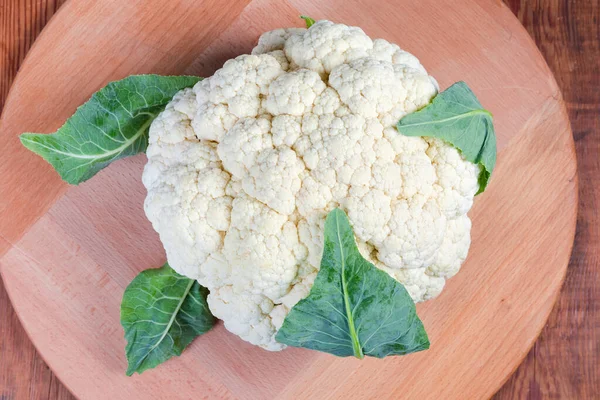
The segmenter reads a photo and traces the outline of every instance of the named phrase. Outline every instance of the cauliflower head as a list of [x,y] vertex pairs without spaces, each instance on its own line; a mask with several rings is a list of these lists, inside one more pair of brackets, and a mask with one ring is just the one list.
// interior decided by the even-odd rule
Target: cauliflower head
[[225,63],[213,76],[179,92],[151,125],[143,181],[148,191],[144,210],[163,242],[171,267],[181,274],[197,280],[211,291],[207,301],[214,315],[224,321],[225,327],[245,340],[272,351],[286,347],[273,339],[290,309],[309,292],[319,268],[323,244],[323,228],[326,214],[337,206],[346,211],[363,255],[404,285],[416,303],[430,299],[440,294],[446,279],[457,273],[469,249],[471,223],[467,215],[478,187],[479,166],[465,160],[454,147],[436,139],[401,136],[394,127],[398,119],[428,104],[439,88],[415,56],[382,39],[371,40],[360,28],[320,20],[308,29],[279,29],[263,34],[250,55],[242,55]]

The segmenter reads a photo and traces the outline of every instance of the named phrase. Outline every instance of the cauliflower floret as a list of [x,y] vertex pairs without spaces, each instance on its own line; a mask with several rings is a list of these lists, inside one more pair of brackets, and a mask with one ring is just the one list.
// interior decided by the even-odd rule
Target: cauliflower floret
[[380,268],[387,272],[391,276],[402,284],[415,302],[422,302],[437,297],[441,292],[445,284],[445,279],[442,277],[438,277],[426,274],[426,268],[404,269],[392,269],[382,266]]
[[[213,146],[199,142],[193,147],[195,155],[202,161],[185,165],[173,164],[168,158],[160,156],[150,156],[144,171],[144,183],[148,189],[148,195],[145,202],[145,211],[154,228],[158,232],[163,243],[172,243],[172,246],[165,246],[170,265],[179,273],[197,279],[202,276],[200,268],[210,254],[222,247],[224,232],[228,230],[232,199],[224,193],[230,177],[222,168]],[[162,144],[170,150],[163,153],[167,155],[182,148],[180,144]],[[172,150],[171,146],[178,147]]]
[[143,181],[148,191],[144,209],[164,244],[171,267],[210,289],[208,303],[214,315],[223,320],[227,329],[246,340],[269,350],[279,350],[284,347],[273,339],[293,305],[308,295],[321,265],[325,216],[337,206],[347,211],[361,254],[404,285],[414,301],[425,301],[440,294],[446,279],[454,275],[466,257],[470,242],[470,221],[467,215],[478,187],[479,167],[465,160],[457,150],[440,140],[401,136],[394,127],[401,117],[428,104],[439,89],[417,58],[383,39],[371,40],[361,29],[321,20],[308,29],[280,29],[263,34],[251,55],[243,55],[228,61],[214,75],[177,94],[151,125]]
[[272,138],[270,134],[271,124],[269,120],[265,118],[247,118],[239,121],[224,135],[221,141],[218,145],[218,154],[226,170],[239,179],[245,177],[249,169],[253,166],[258,155],[264,150],[272,148]]
[[260,95],[266,95],[272,81],[284,73],[280,64],[272,55],[243,55],[228,61],[211,78],[202,80],[194,87],[199,105],[192,125],[198,138],[202,139],[219,141],[222,135],[229,130],[238,118],[258,116],[261,106]]
[[321,183],[333,189],[339,184],[345,186],[352,184],[354,179],[360,179],[360,173],[369,174],[369,168],[377,159],[378,155],[374,149],[376,140],[382,136],[383,127],[376,119],[368,119],[358,114],[349,114],[340,118],[330,114],[318,116],[313,114],[307,114],[303,121],[302,129],[304,134],[296,143],[294,148],[303,159],[307,168],[311,170],[312,176]]
[[253,294],[259,294],[275,300],[285,294],[297,272],[298,256],[305,254],[298,240],[297,226],[289,221],[287,217],[278,213],[259,201],[247,196],[242,196],[234,199],[231,214],[231,224],[225,238],[222,252],[232,271],[231,281],[236,291],[247,291]]
[[309,217],[300,220],[298,223],[299,238],[301,242],[307,249],[307,257],[306,262],[313,268],[318,269],[320,265],[323,242],[323,231],[325,223],[326,215],[325,211],[314,211]]
[[326,84],[321,80],[320,76],[313,71],[301,69],[282,75],[269,86],[268,94],[265,101],[264,108],[272,115],[288,114],[291,115],[302,115],[308,110],[312,109],[315,99],[326,88]]
[[377,59],[383,61],[393,64],[399,64],[407,66],[420,71],[421,73],[426,74],[426,70],[415,56],[405,51],[401,50],[399,46],[390,43],[383,39],[375,39],[373,42],[372,56]]
[[271,131],[273,144],[275,146],[284,146],[292,147],[301,134],[301,118],[284,114],[283,115],[279,115],[273,118]]
[[406,95],[402,81],[395,76],[393,65],[387,62],[381,61],[374,58],[367,57],[354,60],[347,64],[342,64],[333,70],[329,78],[329,83],[338,93],[342,102],[347,105],[352,112],[367,117],[376,117],[381,114],[387,113],[404,99]]
[[326,209],[327,205],[331,203],[333,198],[332,189],[328,186],[320,183],[313,177],[309,174],[305,174],[302,180],[302,185],[297,197],[297,202],[296,200],[298,214],[302,216],[307,217],[311,215],[315,212],[321,212]]
[[301,35],[308,30],[304,28],[286,28],[282,29],[278,29],[261,34],[256,47],[252,50],[252,54],[255,55],[268,53],[279,50],[283,50],[286,43],[292,35]]
[[467,215],[463,214],[457,218],[448,221],[443,241],[437,253],[436,260],[426,269],[426,273],[431,276],[449,278],[455,275],[466,258],[470,244],[470,236],[471,222]]
[[225,133],[231,129],[238,119],[239,118],[230,112],[228,106],[221,104],[206,103],[198,106],[197,111],[198,117],[193,120],[194,131],[198,139],[201,139],[215,141],[219,141]]
[[396,200],[392,206],[392,216],[388,225],[390,233],[382,242],[378,249],[379,253],[378,257],[386,266],[397,269],[404,268],[409,269],[425,267],[432,263],[442,242],[446,226],[446,219],[433,200],[426,200],[420,196],[416,196],[408,200]]
[[378,245],[389,235],[390,231],[389,223],[392,214],[391,201],[392,199],[379,189],[372,189],[367,186],[359,186],[351,188],[350,195],[346,201],[345,208],[347,209],[349,218],[354,223],[354,232],[358,239],[366,243],[370,243]]
[[288,71],[290,67],[290,64],[283,51],[284,50],[275,50],[264,54],[272,55],[270,56],[274,57],[284,71]]
[[[327,87],[315,100],[313,108],[313,113],[316,115],[320,115],[333,114],[337,112],[341,109],[341,102],[338,94],[332,87]],[[343,115],[338,115],[336,116],[340,117]]]
[[296,207],[295,205],[296,201],[295,196],[301,186],[300,174],[304,169],[303,163],[299,160],[294,151],[289,148],[273,149],[264,151],[260,154],[255,164],[251,167],[250,172],[242,181],[242,186],[249,195],[263,202],[280,213],[288,215],[293,213]]
[[438,139],[428,139],[429,147],[426,153],[435,169],[435,176],[437,177],[435,189],[438,191],[436,198],[439,208],[445,213],[448,218],[454,218],[466,214],[471,208],[473,201],[473,197],[468,194],[478,190],[479,185],[478,180],[480,169],[479,165],[465,162],[457,149],[451,146]]
[[274,310],[274,306],[273,302],[264,296],[251,294],[246,292],[236,292],[232,286],[223,286],[210,291],[207,300],[210,309],[214,316],[224,321],[225,328],[249,342],[262,347],[268,350],[275,351],[285,348],[285,346],[275,341],[273,333],[275,326],[270,315]]
[[284,48],[287,57],[300,67],[312,70],[324,76],[337,66],[353,60],[368,56],[373,46],[372,40],[358,27],[352,27],[327,21],[317,21],[310,29],[300,35],[291,35],[285,43]]

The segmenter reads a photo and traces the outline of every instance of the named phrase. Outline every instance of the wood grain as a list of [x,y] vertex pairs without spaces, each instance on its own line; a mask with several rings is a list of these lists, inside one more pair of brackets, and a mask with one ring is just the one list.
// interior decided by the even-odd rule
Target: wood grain
[[[51,371],[39,355],[18,320],[0,278],[0,399],[5,400],[29,399],[34,400],[69,400],[74,398]],[[30,47],[48,21],[66,0],[0,0],[0,111],[3,106],[14,78]],[[6,248],[4,243],[0,248]]]
[[576,238],[563,290],[544,330],[521,366],[496,396],[497,400],[526,399],[600,399],[600,171],[600,2],[596,0],[587,1],[573,0],[509,0],[509,5],[539,46],[555,76],[563,94],[569,114],[577,151],[579,182],[579,210]]
[[0,105],[1,110],[13,80],[30,47],[43,28],[58,9],[66,0],[0,0]]
[[[36,383],[37,380],[32,380],[31,375],[20,376],[17,370],[13,375],[13,369],[12,364],[8,364],[13,360],[9,360],[7,364],[3,364],[4,357],[0,357],[0,373],[2,377],[8,377],[12,376],[13,378],[6,378],[7,383],[9,379],[12,379],[12,381],[20,380],[22,382],[21,386],[27,388],[35,388],[27,391],[35,394],[36,393],[49,393],[47,398],[57,398],[52,388],[57,386],[52,386],[53,379],[41,379],[39,384]],[[526,373],[519,374],[524,378],[518,382],[522,383],[514,383],[515,387],[519,386],[523,386],[522,382],[528,382],[532,380],[537,380],[537,382],[543,381],[545,377],[542,373],[541,375],[539,370],[537,371],[530,369],[526,369]],[[17,4],[16,8],[23,7],[23,4],[35,3],[35,5],[42,5],[37,8],[25,5],[24,9],[33,10],[34,14],[38,10],[44,9],[43,4],[50,4],[51,2],[44,1],[34,2],[20,2],[8,2],[11,3]],[[505,396],[510,396],[504,398],[512,398],[510,397],[514,392],[516,396],[517,395],[526,395],[533,396],[537,393],[531,391],[527,392],[517,392],[511,391],[509,386],[507,386],[509,389],[505,389],[498,395]],[[23,23],[26,27],[28,25],[23,21],[29,21],[29,19],[24,19],[22,20],[15,16],[11,15],[5,19],[16,25],[20,26],[19,23]],[[597,319],[594,323],[593,315],[598,315],[596,314],[591,314],[592,309],[590,313],[592,317],[587,319],[588,327],[595,328],[597,333]],[[535,2],[534,4],[528,7],[535,7],[535,10],[544,9],[544,7],[547,7],[547,4],[543,2]],[[19,392],[12,392],[16,398],[27,398],[28,394],[22,390]],[[6,325],[4,323],[0,326],[4,327],[5,326],[14,326],[18,327],[19,325],[15,321],[13,315],[12,319],[9,319],[10,322]],[[585,136],[590,137],[596,141],[591,143],[596,145],[596,152],[590,154],[598,154],[597,149],[597,137],[594,136],[594,132],[590,132],[592,133]],[[536,23],[540,23],[540,25],[547,24],[549,23],[550,18],[543,18],[545,19],[535,20],[535,24]],[[589,209],[588,213],[591,214],[598,208],[592,208],[596,205],[593,201],[591,204],[588,204]],[[519,15],[526,24],[532,24],[533,22],[527,20],[524,15],[527,14],[524,12],[521,14],[521,11]],[[23,337],[22,330],[21,333],[10,333],[8,337],[10,338],[19,337]],[[7,348],[12,348],[8,345],[13,346],[14,339],[10,339],[10,344],[7,340],[7,344],[8,343],[5,348],[1,348],[2,350],[2,355],[4,355],[4,349]],[[541,40],[548,40],[544,35],[547,35],[547,30],[552,31],[552,28],[545,27],[547,28],[541,28],[545,33],[541,36],[544,36]],[[515,10],[521,10],[526,8],[525,6],[516,7],[520,5],[516,4],[511,4]],[[0,16],[0,21],[1,19],[4,25],[5,18],[8,14],[4,14],[4,7]],[[594,72],[594,63],[592,58],[592,62],[588,64],[587,68]],[[1,82],[2,86],[2,91],[5,91],[4,87],[9,86],[5,82],[5,78],[3,77]],[[594,82],[594,75],[597,79],[597,67],[596,70],[596,76],[592,73],[590,76],[591,79],[588,79],[587,82]],[[593,264],[595,261],[592,254],[589,264],[592,268],[593,267],[598,264]],[[25,365],[28,366],[25,368],[30,368],[28,365],[34,365],[36,361],[27,361]],[[590,390],[586,391],[581,391],[580,393],[586,393],[591,394],[595,393],[593,390],[593,386]],[[8,312],[6,313],[3,312],[0,318],[3,318],[6,314],[10,318],[12,314]],[[593,290],[593,280],[589,280],[589,286],[590,290]],[[589,375],[594,373],[594,369],[589,369],[588,371]],[[593,358],[588,358],[592,361],[587,364],[587,365],[591,366],[594,360]],[[574,382],[570,381],[569,384],[580,384],[583,382]],[[596,168],[596,172],[598,167],[596,163],[596,165],[590,165],[591,168]],[[593,17],[594,9],[591,9],[592,13],[587,13],[592,16],[588,20]],[[8,48],[10,47],[3,43],[2,49]],[[593,115],[594,110],[597,110],[597,107],[595,109],[591,108],[592,111],[588,114]],[[3,64],[2,72],[4,72],[4,68],[9,68],[4,66],[10,64]],[[580,207],[582,207],[581,203],[585,201],[582,197],[580,200]],[[577,56],[581,57],[581,54],[570,55],[576,58]],[[587,229],[591,230],[593,234],[594,225]],[[7,24],[3,26],[2,32],[4,32],[4,29],[10,29],[4,27],[9,25]],[[578,232],[578,239],[582,236],[579,229]],[[595,337],[591,335],[587,337],[588,341],[591,337],[592,340]],[[579,393],[575,391],[565,392],[563,393]],[[596,236],[593,237],[596,238],[595,244],[597,241],[597,231],[595,230]],[[552,396],[552,392],[546,392],[547,395]],[[574,256],[572,260],[572,263],[577,261]],[[563,20],[568,23],[570,17]],[[5,57],[3,52],[3,60],[6,58],[8,61],[9,57]],[[590,181],[594,178],[591,174],[589,177]],[[584,274],[590,274],[590,271],[584,271]],[[584,241],[583,250],[587,249]],[[45,398],[43,395],[39,397],[31,397],[34,398]],[[555,40],[557,39],[551,36],[550,40]],[[22,54],[24,54],[24,50],[20,55],[20,59],[22,59]],[[565,386],[561,386],[561,390],[565,390]],[[202,68],[197,66],[196,70],[200,70]],[[597,199],[597,193],[593,193],[593,197],[594,195]],[[5,380],[0,380],[0,386],[4,381]],[[2,38],[3,41],[6,36],[3,34]],[[566,384],[560,381],[560,385],[564,385]],[[7,396],[11,396],[11,392],[8,392]],[[563,83],[560,78],[559,76],[559,83]],[[594,48],[593,41],[590,46]],[[573,375],[573,370],[568,371]],[[551,46],[559,46],[557,43]],[[0,341],[4,337],[4,331]],[[593,103],[597,106],[597,98],[595,103]],[[590,217],[597,217],[594,215],[590,215]],[[596,89],[598,86],[596,79]],[[589,148],[586,144],[585,149]],[[598,255],[597,250],[594,254]],[[31,20],[35,20],[35,18],[30,18]],[[538,39],[538,43],[540,43],[540,39],[536,38]],[[589,330],[588,332],[593,332],[593,330]],[[597,51],[597,40],[596,43],[596,49]],[[534,355],[535,360],[535,353],[530,353]],[[45,388],[48,388],[48,390],[44,391]],[[20,48],[21,44],[19,44],[18,48]],[[597,120],[593,121],[597,124]],[[597,228],[597,224],[595,224],[596,230]],[[564,344],[564,342],[562,347],[566,347]],[[599,59],[596,56],[595,60]],[[512,384],[509,381],[508,385]],[[1,392],[2,396],[5,393]],[[565,39],[562,37],[558,39]],[[580,165],[581,163],[581,156],[580,158]],[[591,160],[597,162],[597,158],[596,160]],[[596,355],[596,362],[598,359]],[[535,12],[531,13],[535,15]],[[32,26],[36,26],[33,23]],[[590,32],[584,30],[584,32]],[[544,48],[542,45],[542,51]],[[586,82],[583,79],[582,82]],[[562,86],[562,87],[564,91],[564,86]],[[590,93],[594,93],[591,90]],[[591,149],[594,149],[593,145]],[[588,153],[588,159],[590,158]],[[594,164],[591,161],[590,164]],[[577,244],[575,249],[577,250]],[[6,304],[5,302],[0,304]],[[2,319],[1,322],[5,322]],[[585,345],[581,346],[585,348]],[[528,357],[528,360],[532,357]],[[53,382],[56,382],[55,378]],[[67,393],[64,390],[63,393]],[[527,364],[527,360],[526,362],[525,367]],[[598,36],[596,33],[596,38]],[[15,58],[10,58],[11,60]],[[597,117],[597,112],[595,116]],[[5,342],[0,342],[1,344]],[[31,368],[33,370],[36,368]],[[580,398],[585,398],[584,396]],[[591,10],[587,10],[588,12]],[[590,106],[594,107],[594,105]],[[596,339],[596,343],[598,342]],[[589,300],[588,298],[585,299]],[[19,40],[19,38],[16,39]],[[569,98],[566,99],[569,100]],[[581,220],[581,214],[580,217]],[[4,309],[1,310],[4,311]],[[537,398],[533,397],[531,398]],[[597,89],[596,92],[597,94]],[[575,251],[574,254],[575,256]],[[573,397],[568,397],[571,398]]]

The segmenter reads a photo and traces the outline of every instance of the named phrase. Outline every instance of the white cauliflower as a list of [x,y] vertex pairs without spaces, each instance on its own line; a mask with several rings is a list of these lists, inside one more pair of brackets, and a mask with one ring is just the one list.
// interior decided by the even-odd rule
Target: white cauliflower
[[245,340],[272,351],[286,347],[273,339],[289,310],[309,292],[319,268],[323,244],[323,227],[326,214],[337,206],[346,210],[362,254],[405,286],[416,303],[438,296],[447,278],[455,275],[466,256],[470,243],[470,221],[467,215],[478,187],[479,166],[465,160],[455,148],[439,140],[402,136],[393,127],[400,118],[428,104],[439,88],[414,56],[381,39],[371,40],[360,28],[320,20],[309,29],[280,29],[263,34],[251,55],[242,55],[225,63],[214,75],[179,93],[151,125],[143,181],[148,191],[144,209],[165,247],[171,268],[197,281],[211,291],[207,300],[214,315],[224,321],[225,327]]

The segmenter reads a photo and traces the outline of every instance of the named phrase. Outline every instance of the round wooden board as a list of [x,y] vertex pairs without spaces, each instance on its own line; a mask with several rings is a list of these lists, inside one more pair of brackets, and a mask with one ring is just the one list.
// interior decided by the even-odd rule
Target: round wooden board
[[[6,104],[0,132],[0,260],[3,279],[19,317],[42,356],[75,395],[84,399],[245,398],[354,398],[473,399],[490,397],[520,363],[542,328],[556,298],[565,273],[575,230],[577,196],[576,163],[571,133],[558,88],[543,59],[520,24],[499,1],[460,0],[379,1],[375,4],[356,0],[202,0],[162,1],[80,0],[67,3],[44,31],[23,65]],[[124,288],[139,271],[165,262],[162,246],[141,208],[146,193],[141,183],[144,155],[119,161],[79,187],[68,187],[44,161],[21,147],[17,135],[23,131],[52,132],[95,91],[110,81],[135,73],[192,73],[207,77],[227,59],[249,51],[261,32],[278,27],[301,26],[300,13],[360,26],[372,37],[383,37],[416,54],[444,88],[457,80],[466,80],[486,107],[495,114],[500,159],[487,192],[477,198],[470,214],[474,223],[470,255],[459,274],[449,281],[441,297],[417,306],[433,344],[428,351],[404,357],[362,360],[344,359],[296,348],[273,354],[247,344],[220,326],[194,342],[181,356],[141,375],[125,377],[124,337],[119,322],[119,305]]]

